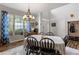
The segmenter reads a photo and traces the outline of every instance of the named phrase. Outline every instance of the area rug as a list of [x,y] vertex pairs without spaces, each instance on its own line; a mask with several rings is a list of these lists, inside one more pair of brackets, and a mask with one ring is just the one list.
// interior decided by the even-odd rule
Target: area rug
[[72,47],[70,48],[78,49],[79,51],[79,41],[69,40],[67,44],[67,47]]

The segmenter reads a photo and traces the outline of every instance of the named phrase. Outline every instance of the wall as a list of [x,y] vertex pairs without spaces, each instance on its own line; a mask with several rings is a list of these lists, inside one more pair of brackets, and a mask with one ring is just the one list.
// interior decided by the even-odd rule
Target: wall
[[46,17],[45,16],[42,12],[39,12],[37,17],[38,25],[38,31],[39,33],[44,32],[45,33],[49,32],[49,19]]
[[[55,20],[56,24],[56,35],[57,35],[63,38],[66,34],[67,36],[68,31],[67,28],[68,30],[67,23],[69,21],[79,21],[79,4],[69,4],[55,9],[53,9],[51,11],[52,15],[54,20]],[[75,16],[72,18],[71,19],[70,15],[72,12]]]
[[56,27],[56,26],[51,27],[53,26],[51,25],[52,23],[56,23],[57,22],[53,19],[55,18],[51,18],[50,20],[50,32],[54,33],[54,35],[57,35],[56,30],[57,32]]
[[[0,5],[0,34],[1,32],[1,10],[5,10],[9,12],[7,13],[19,15],[22,16],[26,13],[24,12],[10,8],[6,7],[2,5]],[[22,39],[24,39],[24,36],[22,35],[15,35],[17,36],[13,35],[15,36],[9,36],[10,43],[11,42],[12,42]]]
[[48,33],[46,32],[51,32],[55,34],[56,36],[56,27],[52,27],[51,24],[52,23],[56,22],[55,21],[51,15],[52,14],[48,11],[44,12],[39,12],[37,16],[38,25],[38,29],[39,33],[41,32]]

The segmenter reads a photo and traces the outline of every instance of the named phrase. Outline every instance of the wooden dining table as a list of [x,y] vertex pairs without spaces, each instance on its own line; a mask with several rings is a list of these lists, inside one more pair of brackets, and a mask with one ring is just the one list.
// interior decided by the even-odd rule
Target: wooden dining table
[[[36,38],[38,41],[38,42],[43,38],[49,38],[53,40],[55,44],[55,48],[54,49],[59,51],[60,53],[60,54],[64,55],[65,53],[65,44],[62,38],[58,36],[53,36],[41,35],[31,35],[31,36]],[[27,39],[26,37],[25,40]]]

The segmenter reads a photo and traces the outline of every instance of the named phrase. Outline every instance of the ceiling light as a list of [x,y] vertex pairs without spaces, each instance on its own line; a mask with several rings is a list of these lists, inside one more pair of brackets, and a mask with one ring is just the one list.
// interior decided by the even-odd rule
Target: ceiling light
[[35,18],[31,13],[29,7],[27,12],[26,15],[23,16],[23,19],[27,19],[27,18],[31,19],[35,19]]

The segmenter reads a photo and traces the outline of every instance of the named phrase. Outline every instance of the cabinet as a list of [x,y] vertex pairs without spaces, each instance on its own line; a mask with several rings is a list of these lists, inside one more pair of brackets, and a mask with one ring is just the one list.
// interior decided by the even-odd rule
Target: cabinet
[[72,21],[68,22],[68,35],[70,36],[79,37],[79,21]]

